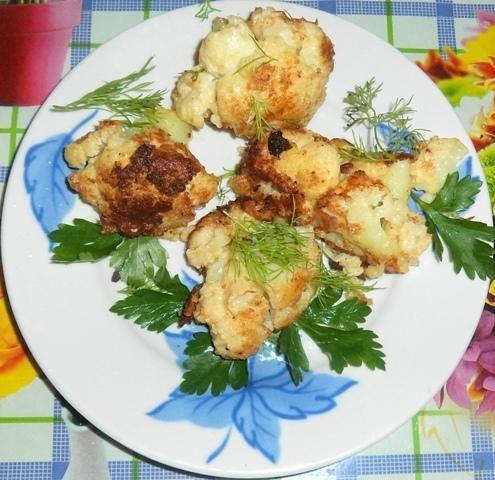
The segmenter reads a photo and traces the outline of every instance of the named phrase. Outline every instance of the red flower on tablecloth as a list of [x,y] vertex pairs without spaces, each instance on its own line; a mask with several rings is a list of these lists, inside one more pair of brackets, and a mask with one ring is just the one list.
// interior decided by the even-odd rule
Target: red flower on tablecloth
[[469,71],[454,51],[447,46],[443,52],[448,56],[448,59],[444,59],[439,53],[433,50],[428,52],[426,58],[423,62],[419,61],[415,61],[417,65],[436,83],[441,80],[455,77],[466,76],[469,72]]
[[490,56],[488,61],[475,63],[473,66],[473,70],[483,79],[483,86],[488,89],[495,89],[495,56]]
[[475,124],[475,130],[470,132],[470,137],[475,147],[478,152],[486,148],[490,145],[495,143],[495,97],[494,97],[490,112],[485,112],[482,108],[477,118]]

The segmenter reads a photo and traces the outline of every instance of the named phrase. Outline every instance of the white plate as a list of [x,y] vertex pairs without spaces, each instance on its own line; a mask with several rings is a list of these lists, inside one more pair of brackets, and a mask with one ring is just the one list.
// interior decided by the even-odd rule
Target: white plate
[[[181,469],[215,476],[268,477],[286,475],[320,467],[352,455],[391,432],[415,413],[439,389],[460,358],[477,323],[486,292],[486,283],[455,275],[450,263],[437,264],[430,251],[421,257],[421,265],[406,275],[382,277],[368,325],[378,333],[387,356],[387,372],[371,372],[364,368],[347,368],[341,378],[329,373],[327,362],[312,350],[313,375],[298,390],[291,386],[284,366],[275,359],[259,358],[250,364],[255,382],[247,389],[218,399],[169,397],[180,383],[181,373],[172,344],[181,349],[185,338],[152,334],[107,311],[119,296],[106,260],[97,264],[51,265],[46,233],[60,221],[82,216],[96,220],[96,213],[66,192],[63,181],[65,173],[59,150],[63,143],[90,130],[96,119],[87,117],[91,112],[51,113],[50,105],[66,103],[109,80],[137,69],[153,54],[156,68],[150,76],[159,88],[173,88],[177,73],[189,68],[199,41],[209,30],[211,21],[201,22],[194,17],[197,5],[162,15],[136,26],[95,51],[65,78],[37,114],[21,145],[9,180],[3,216],[2,242],[4,267],[9,296],[17,322],[37,362],[61,394],[87,419],[115,440],[147,457]],[[259,1],[257,5],[271,5],[288,10],[293,16],[316,20],[336,45],[335,70],[330,79],[327,100],[308,127],[328,137],[343,135],[342,99],[348,89],[373,77],[383,83],[382,108],[393,98],[414,96],[414,124],[442,136],[456,136],[471,149],[473,175],[483,176],[470,141],[454,113],[432,82],[420,70],[389,45],[369,33],[324,12],[300,6]],[[238,161],[237,146],[243,142],[208,128],[196,133],[190,147],[210,172],[221,172],[222,166],[231,167]],[[225,14],[247,15],[255,2],[231,1],[214,3]],[[492,221],[485,187],[469,213],[486,222]],[[166,244],[171,257],[171,270],[183,270],[183,244]]]

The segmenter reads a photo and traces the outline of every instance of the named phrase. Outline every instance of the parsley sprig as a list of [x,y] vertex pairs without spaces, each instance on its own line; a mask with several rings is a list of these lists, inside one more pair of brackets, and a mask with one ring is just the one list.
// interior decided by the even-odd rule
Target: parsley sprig
[[[400,98],[394,101],[388,111],[379,113],[374,106],[374,102],[381,91],[383,84],[377,84],[373,78],[361,86],[356,86],[354,90],[348,91],[343,101],[347,105],[343,111],[347,129],[363,126],[368,130],[369,134],[368,142],[353,131],[353,145],[343,147],[339,150],[345,158],[351,161],[393,161],[405,155],[413,156],[418,148],[418,144],[424,139],[423,134],[424,130],[413,129],[411,125],[411,114],[415,111],[411,106],[411,99],[407,100]],[[388,126],[388,138],[386,143],[380,132],[380,127]]]
[[123,237],[117,234],[105,235],[101,234],[101,226],[83,219],[76,218],[73,222],[73,225],[61,224],[57,230],[52,231],[49,235],[50,240],[56,245],[53,249],[52,261],[60,263],[79,262],[94,262],[109,255],[124,241]]
[[162,266],[154,276],[152,285],[133,291],[122,300],[117,301],[110,309],[110,311],[132,321],[141,327],[151,331],[162,332],[170,326],[176,323],[179,319],[184,305],[189,295],[189,290],[182,284],[177,276],[171,277],[165,266]]
[[303,381],[304,372],[309,372],[309,362],[301,340],[298,326],[295,324],[291,324],[280,332],[278,339],[278,348],[280,353],[283,354],[287,363],[290,373],[293,382],[296,386]]
[[493,242],[495,238],[495,229],[483,223],[466,219],[460,217],[459,212],[466,209],[474,203],[474,198],[479,192],[482,182],[467,176],[461,179],[456,172],[448,175],[443,186],[431,203],[421,200],[420,196],[413,192],[411,196],[425,213],[428,232],[432,235],[434,252],[438,260],[443,260],[444,245],[448,251],[456,273],[463,270],[469,279],[474,279],[476,275],[483,280],[487,278],[495,278],[495,267]]
[[[384,355],[381,344],[377,342],[377,334],[361,327],[372,310],[366,302],[361,301],[354,297],[341,300],[342,291],[327,288],[316,297],[295,323],[294,327],[305,332],[328,358],[330,368],[338,373],[342,373],[343,369],[348,366],[358,367],[364,364],[371,370],[379,369],[384,370],[385,366]],[[305,364],[304,356],[301,352],[293,353],[286,357],[294,379],[294,371],[304,370]],[[298,345],[294,342],[293,348]]]
[[150,91],[153,82],[148,81],[142,81],[142,78],[154,69],[151,56],[140,69],[120,78],[105,83],[101,86],[83,96],[77,100],[65,105],[53,105],[52,110],[59,112],[64,112],[85,109],[101,109],[111,113],[113,118],[121,119],[127,126],[132,126],[135,119],[145,118],[149,112],[158,108],[163,100],[165,90]]
[[145,286],[152,279],[154,279],[155,267],[160,267],[166,264],[167,258],[166,253],[156,237],[138,237],[126,239],[112,252],[110,260],[110,266],[119,273],[121,280],[125,282],[130,288],[137,288]]
[[53,250],[52,261],[61,263],[76,262],[94,262],[106,257],[110,257],[110,265],[118,274],[120,278],[128,287],[122,291],[126,298],[116,302],[109,310],[133,321],[141,327],[152,331],[161,332],[177,321],[189,294],[188,289],[182,284],[177,276],[171,277],[166,268],[167,253],[156,237],[147,237],[125,238],[117,234],[106,235],[101,232],[101,226],[83,219],[75,219],[73,225],[61,224],[58,229],[50,233],[50,238],[56,245]]
[[183,364],[185,371],[183,375],[183,380],[179,388],[181,392],[192,394],[202,395],[209,389],[211,389],[211,395],[216,396],[224,392],[229,386],[235,390],[242,388],[248,384],[248,375],[247,362],[244,360],[226,360],[215,354],[209,333],[204,332],[194,333],[193,339],[188,342],[184,352],[188,357]]

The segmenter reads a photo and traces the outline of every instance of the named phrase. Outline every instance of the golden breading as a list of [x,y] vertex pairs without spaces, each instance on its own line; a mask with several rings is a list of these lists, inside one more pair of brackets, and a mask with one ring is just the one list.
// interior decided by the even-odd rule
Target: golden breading
[[[430,242],[430,237],[426,229],[424,218],[410,211],[402,195],[393,194],[381,180],[373,178],[360,169],[349,175],[338,187],[330,191],[318,201],[315,211],[315,220],[317,227],[317,234],[334,250],[360,258],[366,274],[371,277],[379,276],[384,271],[392,273],[406,273],[410,265],[415,264],[419,255],[427,248]],[[357,265],[353,265],[354,271]]]
[[200,129],[206,118],[218,127],[232,129],[236,135],[248,138],[254,137],[252,110],[256,102],[261,102],[266,109],[263,114],[264,119],[275,129],[305,127],[325,98],[326,83],[333,68],[334,50],[330,40],[317,24],[303,19],[292,19],[284,12],[268,8],[256,8],[246,22],[239,17],[218,18],[214,20],[212,30],[201,43],[199,51],[199,64],[194,69],[202,72],[193,76],[189,71],[182,74],[172,95],[175,108],[181,119]]
[[105,233],[118,232],[126,236],[152,235],[176,238],[195,216],[195,208],[204,204],[215,195],[218,179],[214,176],[205,172],[204,168],[184,144],[172,141],[168,133],[160,129],[147,129],[130,137],[124,131],[123,125],[116,121],[104,121],[92,132],[66,147],[65,158],[71,167],[85,166],[68,177],[68,182],[84,201],[94,206],[101,216],[101,224]]
[[[231,244],[234,233],[233,221],[221,211],[217,210],[202,218],[190,235],[188,241],[186,256],[189,263],[204,273],[205,279],[199,291],[194,294],[194,318],[209,327],[216,353],[227,359],[244,359],[255,353],[266,338],[272,333],[294,322],[307,307],[315,293],[315,288],[310,280],[317,271],[313,268],[295,268],[293,272],[283,272],[267,285],[261,285],[251,280],[242,266],[239,270],[231,263]],[[320,251],[314,240],[309,239],[307,247],[308,260],[318,266]],[[228,206],[229,217],[241,219],[251,219],[237,204],[233,203]]]
[[312,211],[316,200],[330,189],[336,187],[339,181],[341,165],[343,161],[338,150],[342,140],[331,140],[304,129],[276,131],[270,133],[264,142],[252,141],[245,151],[236,176],[229,182],[233,190],[240,198],[243,208],[255,218],[271,221],[275,218],[283,218],[289,221],[296,217],[299,224],[306,224],[311,222]]

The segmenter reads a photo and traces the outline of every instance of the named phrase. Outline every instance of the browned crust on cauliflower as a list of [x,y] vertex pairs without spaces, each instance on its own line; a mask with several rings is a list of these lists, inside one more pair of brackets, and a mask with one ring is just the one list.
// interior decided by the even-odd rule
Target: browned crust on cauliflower
[[218,180],[213,175],[207,174],[204,168],[184,144],[174,142],[167,133],[159,129],[149,129],[142,134],[127,137],[120,122],[102,122],[94,131],[67,147],[65,155],[69,164],[88,164],[83,168],[69,176],[68,181],[72,189],[79,193],[84,201],[94,206],[100,214],[104,233],[118,232],[129,237],[145,235],[164,236],[174,239],[195,216],[195,209],[204,204],[215,195]]
[[259,220],[271,221],[279,217],[289,221],[296,220],[299,225],[312,223],[312,211],[316,200],[330,188],[336,186],[339,180],[341,160],[338,151],[341,141],[340,139],[331,140],[304,129],[285,130],[271,132],[263,142],[256,140],[250,142],[238,167],[236,176],[230,182],[232,189],[239,196],[243,209]]

